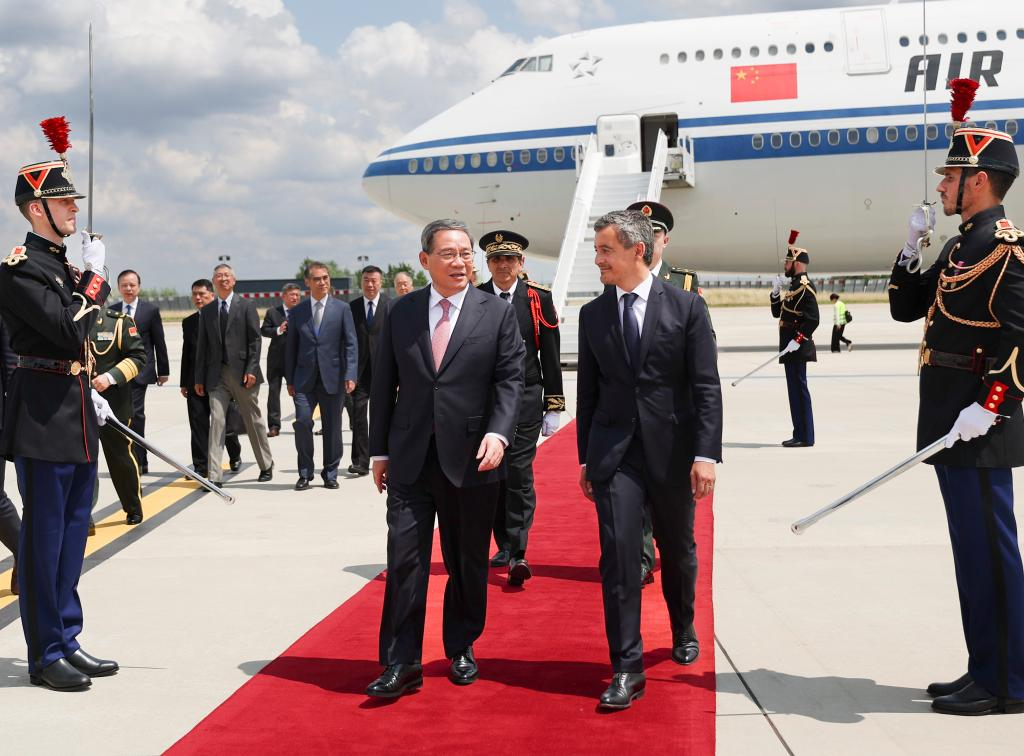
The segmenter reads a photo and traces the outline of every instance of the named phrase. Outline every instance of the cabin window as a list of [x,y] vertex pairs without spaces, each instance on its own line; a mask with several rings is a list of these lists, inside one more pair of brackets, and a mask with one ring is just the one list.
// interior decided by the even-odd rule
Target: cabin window
[[867,127],[865,134],[866,141],[870,144],[876,144],[879,140],[879,131],[877,127]]
[[471,168],[475,169],[481,167],[482,158],[479,153],[473,153],[470,158],[470,162]]
[[751,145],[754,150],[759,151],[764,148],[764,136],[761,134],[753,134],[751,141]]
[[715,49],[713,52],[713,56],[715,60],[720,60],[723,58],[723,54],[724,54],[722,49]]
[[769,56],[776,56],[778,53],[778,47],[774,44],[769,46],[768,51]]
[[695,59],[699,62],[704,61],[705,57],[705,54],[703,50],[697,50],[695,53]]
[[997,39],[1001,41],[1006,40],[1007,36],[1006,31],[1004,30],[997,30],[996,35]]
[[553,153],[554,161],[560,163],[564,161],[565,157],[565,151],[563,147],[556,147]]
[[929,42],[929,37],[926,35],[922,34],[921,36],[920,34],[918,41],[920,45],[927,45]]
[[993,121],[989,121],[985,123],[985,128],[993,130],[997,130],[998,126],[996,122]]
[[819,131],[810,131],[807,136],[808,140],[808,144],[812,147],[819,147],[821,142],[821,137]]
[[418,169],[418,159],[410,159],[408,162],[407,169],[410,174],[416,173]]
[[795,149],[800,147],[802,143],[802,136],[800,132],[791,132],[789,136],[789,143],[791,147]]
[[463,170],[465,167],[465,155],[459,154],[454,157],[454,166],[456,170]]
[[486,163],[488,167],[495,167],[497,164],[497,154],[494,152],[489,152],[486,157]]
[[978,31],[977,34],[977,39],[979,42],[983,42],[987,40],[987,33],[983,31]]
[[793,43],[789,43],[786,48],[786,52],[791,55],[796,53],[797,48],[795,44]]
[[827,41],[823,44],[823,48],[825,52],[832,52],[834,49],[834,45],[831,41]]
[[941,44],[944,45],[948,43],[948,35],[944,33],[940,33],[937,37],[937,41]]
[[929,124],[926,131],[926,137],[928,141],[935,141],[938,137],[938,127],[934,124]]
[[541,72],[550,72],[553,68],[553,56],[549,55],[538,57],[538,70]]
[[888,126],[885,131],[885,137],[887,142],[891,143],[895,143],[899,137],[899,133],[898,129],[894,126]]
[[510,151],[505,151],[502,156],[503,164],[507,167],[511,167],[514,162],[514,154]]
[[526,58],[522,58],[517,60],[504,71],[501,75],[502,76],[510,75],[511,74],[518,70],[521,65],[525,62]]
[[441,156],[438,161],[438,166],[439,170],[443,171],[447,171],[449,167],[449,156]]
[[531,161],[531,154],[529,150],[522,150],[519,157],[521,165],[528,165]]
[[427,157],[423,159],[423,166],[424,172],[431,172],[433,169],[433,157]]
[[677,56],[677,63],[687,63],[687,52],[679,52]]
[[840,142],[840,135],[838,131],[833,129],[828,131],[827,139],[830,146],[837,146]]
[[946,139],[951,139],[956,128],[952,123],[947,123],[945,126],[945,135]]
[[958,42],[962,43],[966,43],[968,39],[968,35],[963,32],[961,32],[957,34],[957,38]]
[[536,156],[538,164],[543,164],[547,162],[548,158],[548,150],[545,148],[538,148]]
[[1018,39],[1020,39],[1024,40],[1024,28],[1018,28],[1016,31],[1016,35]]
[[774,149],[779,149],[782,147],[783,141],[782,135],[779,133],[773,133],[770,138],[771,147]]
[[664,53],[660,55],[659,60],[660,64],[665,65],[669,64],[669,55]]
[[910,43],[909,37],[905,36],[901,36],[899,39],[899,45],[902,47],[908,47]]
[[859,129],[853,128],[847,130],[847,143],[851,145],[855,145],[859,143],[860,138],[860,134]]
[[752,46],[749,51],[749,55],[754,58],[759,57],[760,51],[758,46]]
[[911,125],[906,127],[905,132],[906,139],[911,142],[915,142],[919,137],[918,127]]
[[1017,135],[1018,129],[1018,122],[1012,119],[1006,121],[1005,127],[1005,131],[1008,135],[1013,136]]
[[731,58],[737,59],[741,57],[742,53],[741,49],[737,47],[733,47],[731,51]]
[[805,46],[805,52],[809,54],[814,53],[815,51],[815,46],[812,42],[808,42]]

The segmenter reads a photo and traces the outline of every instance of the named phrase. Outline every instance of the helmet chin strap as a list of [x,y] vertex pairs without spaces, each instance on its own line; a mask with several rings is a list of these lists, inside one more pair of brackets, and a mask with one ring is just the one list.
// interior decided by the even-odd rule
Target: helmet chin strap
[[960,215],[962,211],[964,191],[967,174],[967,169],[963,168],[962,167],[960,176],[956,203],[955,214]]
[[66,234],[60,231],[56,225],[49,209],[47,200],[45,198],[40,200],[42,205],[43,205],[46,216],[49,223],[54,232],[60,237],[66,238],[72,235],[70,233]]

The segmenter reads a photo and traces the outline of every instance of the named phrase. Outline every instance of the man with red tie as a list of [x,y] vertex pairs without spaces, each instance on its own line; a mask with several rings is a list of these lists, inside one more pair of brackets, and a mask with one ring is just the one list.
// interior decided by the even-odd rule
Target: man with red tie
[[396,301],[380,333],[372,380],[369,442],[373,477],[379,492],[387,489],[388,570],[380,633],[380,663],[387,669],[366,688],[369,696],[392,699],[422,685],[422,645],[434,520],[438,520],[442,553],[448,574],[443,615],[443,639],[446,656],[452,660],[449,678],[457,685],[468,685],[479,677],[472,644],[484,630],[490,533],[505,471],[503,453],[514,433],[520,397],[524,389],[523,369],[524,349],[514,310],[501,300],[468,285],[474,243],[464,222],[438,219],[422,231],[420,261],[433,283]]

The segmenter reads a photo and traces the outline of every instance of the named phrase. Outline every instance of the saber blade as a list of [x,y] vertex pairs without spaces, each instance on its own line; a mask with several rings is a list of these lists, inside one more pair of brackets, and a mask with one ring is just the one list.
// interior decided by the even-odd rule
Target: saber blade
[[182,465],[121,422],[115,417],[111,416],[105,421],[111,424],[131,440],[170,465],[187,477],[197,482],[205,489],[220,496],[226,503],[231,504],[235,503],[235,498],[207,479]]
[[791,526],[791,531],[797,535],[801,535],[810,527],[820,520],[859,498],[881,486],[942,450],[952,434],[947,434],[928,445],[913,455],[907,458],[880,475],[810,515],[795,522]]
[[88,160],[89,172],[87,207],[87,232],[92,234],[93,228],[93,170],[94,148],[94,110],[93,87],[93,58],[92,25],[90,22],[89,29],[88,56],[89,82],[89,156]]
[[782,350],[740,378],[732,382],[731,386],[735,387],[741,382],[763,369],[777,360],[787,353],[787,350]]

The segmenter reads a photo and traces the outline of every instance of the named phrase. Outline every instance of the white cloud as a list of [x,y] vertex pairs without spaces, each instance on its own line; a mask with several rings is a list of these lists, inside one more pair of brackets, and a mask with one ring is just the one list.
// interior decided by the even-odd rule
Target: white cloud
[[552,30],[558,33],[564,33],[606,25],[615,19],[615,13],[606,0],[513,0],[513,4],[517,11],[533,26]]

